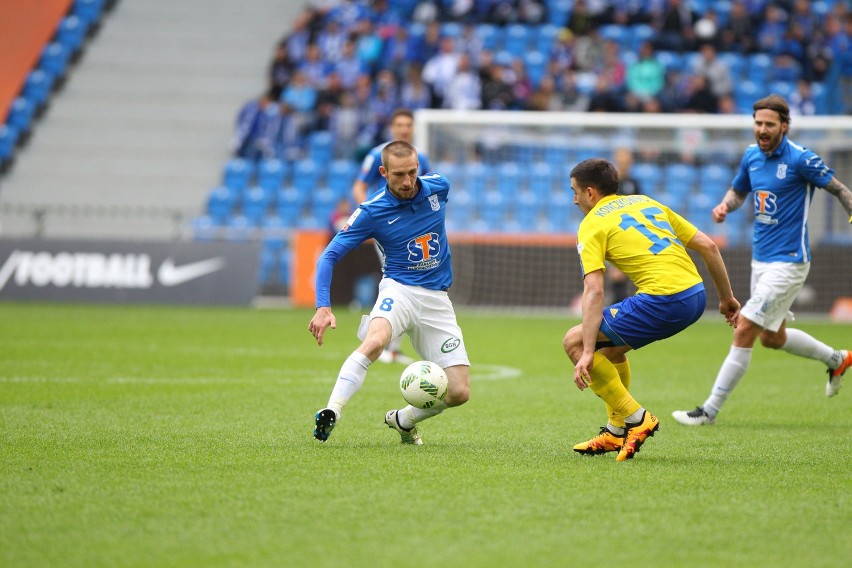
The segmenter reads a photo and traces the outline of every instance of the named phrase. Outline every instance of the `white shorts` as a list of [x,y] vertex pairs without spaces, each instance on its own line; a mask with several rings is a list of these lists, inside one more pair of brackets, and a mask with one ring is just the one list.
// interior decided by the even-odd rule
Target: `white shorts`
[[793,320],[793,313],[789,311],[798,293],[804,285],[810,269],[810,263],[766,262],[752,260],[751,287],[751,296],[740,312],[743,316],[765,329],[774,332],[778,330],[785,319]]
[[384,318],[391,322],[393,338],[408,334],[414,348],[422,359],[431,361],[444,368],[456,365],[470,365],[461,329],[458,325],[452,304],[446,292],[401,284],[389,278],[383,278],[380,283],[377,300],[370,314],[370,318]]

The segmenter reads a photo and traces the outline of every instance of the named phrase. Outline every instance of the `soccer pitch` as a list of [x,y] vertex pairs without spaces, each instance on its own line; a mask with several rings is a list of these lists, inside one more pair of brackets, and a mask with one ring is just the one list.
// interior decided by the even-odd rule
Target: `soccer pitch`
[[[0,304],[0,564],[4,566],[360,566],[733,566],[840,566],[852,559],[850,500],[852,386],[833,399],[824,397],[825,367],[815,362],[756,347],[752,366],[714,426],[690,429],[676,424],[669,413],[702,403],[729,346],[732,332],[715,314],[675,337],[630,354],[635,397],[661,419],[661,429],[630,462],[616,463],[613,455],[581,457],[570,448],[595,434],[605,420],[603,405],[590,390],[579,392],[571,382],[572,366],[561,350],[562,335],[576,319],[459,312],[472,364],[472,401],[420,425],[424,447],[403,446],[382,421],[386,410],[403,406],[396,381],[404,366],[375,364],[327,443],[312,439],[313,413],[325,404],[341,362],[357,345],[355,331],[360,314],[337,308],[338,329],[327,332],[325,346],[317,347],[306,327],[313,311]],[[852,326],[804,320],[796,325],[834,346],[852,347]]]

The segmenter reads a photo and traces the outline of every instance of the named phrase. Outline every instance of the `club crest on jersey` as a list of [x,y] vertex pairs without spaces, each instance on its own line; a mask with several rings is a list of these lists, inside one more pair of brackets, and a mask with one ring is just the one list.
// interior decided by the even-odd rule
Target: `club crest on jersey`
[[436,211],[440,210],[440,204],[438,200],[438,196],[436,195],[430,195],[428,198],[432,211]]
[[784,179],[786,176],[787,168],[787,164],[785,163],[780,163],[777,168],[776,177],[779,179]]

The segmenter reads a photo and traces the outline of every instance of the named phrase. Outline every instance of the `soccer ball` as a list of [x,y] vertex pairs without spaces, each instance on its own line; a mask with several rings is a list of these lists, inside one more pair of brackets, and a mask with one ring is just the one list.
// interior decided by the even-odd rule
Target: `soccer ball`
[[408,366],[403,372],[400,378],[400,389],[403,397],[408,403],[417,408],[424,409],[430,408],[445,398],[448,388],[448,379],[443,369],[432,361],[416,361]]

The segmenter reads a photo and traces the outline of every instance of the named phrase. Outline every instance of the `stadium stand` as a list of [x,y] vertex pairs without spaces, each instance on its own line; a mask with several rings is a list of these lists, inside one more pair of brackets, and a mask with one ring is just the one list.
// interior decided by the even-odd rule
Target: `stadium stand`
[[[553,168],[562,169],[565,163],[607,153],[610,144],[594,135],[581,135],[567,147],[519,144],[511,148],[512,161],[505,161],[505,156],[482,154],[486,161],[499,161],[493,166],[466,162],[463,177],[459,164],[444,159],[435,169],[464,182],[450,220],[455,226],[511,232],[569,231],[561,219],[571,205],[558,203],[545,207],[554,183]],[[486,65],[501,66],[505,84],[514,100],[507,104],[508,109],[522,109],[529,94],[512,82],[526,75],[531,89],[537,87],[543,77],[550,74],[561,89],[564,77],[570,74],[587,96],[594,97],[593,87],[602,68],[578,69],[570,61],[589,45],[580,37],[565,36],[565,27],[571,21],[573,2],[553,0],[541,3],[542,12],[529,19],[522,9],[498,19],[488,10],[489,2],[473,3],[466,14],[452,13],[444,2],[435,4],[441,37],[461,38],[465,26],[473,26],[479,52],[480,79],[487,90]],[[322,226],[336,199],[344,198],[355,172],[344,170],[342,163],[357,164],[357,151],[335,146],[334,134],[319,120],[303,117],[294,155],[275,157],[294,172],[286,188],[282,183],[272,210],[289,228]],[[603,9],[592,15],[589,31],[599,29],[601,38],[617,45],[620,58],[627,64],[634,61],[640,45],[647,40],[656,44],[655,58],[667,69],[681,73],[684,86],[700,58],[697,41],[685,51],[674,51],[657,44],[662,15],[635,5],[622,10],[620,3],[604,2]],[[808,66],[794,60],[785,68],[781,51],[757,52],[719,51],[718,58],[728,69],[734,82],[733,105],[738,112],[748,113],[763,84],[788,97],[795,91],[795,82]],[[729,176],[732,164],[674,164],[663,167],[654,163],[638,163],[632,172],[645,188],[677,207],[697,206],[713,183],[717,191],[723,175]],[[296,38],[308,45],[332,20],[362,42],[367,39],[357,21],[368,18],[376,27],[388,22],[412,21],[417,3],[382,5],[374,11],[368,1],[345,3],[359,9],[306,10],[296,29],[312,29],[308,34],[284,34],[280,43],[289,44]],[[385,102],[385,108],[368,96],[358,114],[363,149],[384,139],[382,118],[393,105]],[[731,2],[690,2],[693,24],[711,11],[718,26],[716,37],[720,39],[731,19]],[[421,53],[413,59],[426,62],[438,47],[425,42],[430,21],[410,22],[410,48]],[[824,77],[811,76],[809,80],[820,99],[813,111],[823,114],[831,111],[826,104]],[[365,88],[375,91],[382,63],[379,59],[363,76]],[[820,18],[845,16],[835,2],[828,2],[820,11]],[[633,110],[621,87],[615,85],[609,95],[627,110]],[[394,68],[390,88],[399,91],[407,75]],[[569,58],[560,69],[559,42],[568,44]],[[509,196],[517,194],[517,208],[507,208]],[[303,63],[296,58],[289,62],[292,73]],[[464,42],[455,41],[455,51],[465,51]],[[333,172],[324,173],[329,163],[335,164]]]
[[[637,112],[655,107],[645,101],[641,107],[624,94],[623,78],[610,76],[595,51],[610,42],[625,65],[635,61],[641,43],[656,42],[655,57],[668,68],[680,72],[685,86],[697,55],[698,41],[677,52],[659,43],[663,3],[597,2],[585,28],[575,28],[575,3],[569,0],[511,3],[512,10],[496,13],[491,2],[472,2],[462,14],[452,2],[431,2],[432,12],[416,1],[375,3],[365,0],[345,2],[306,3],[296,18],[278,20],[295,22],[289,30],[282,27],[262,51],[266,60],[255,60],[254,68],[268,68],[269,76],[237,77],[229,88],[231,117],[256,89],[257,79],[268,81],[267,90],[278,99],[270,112],[277,116],[275,139],[266,154],[247,160],[220,156],[219,176],[201,189],[174,191],[174,180],[190,181],[189,171],[206,170],[198,161],[162,159],[161,178],[148,187],[169,185],[162,193],[179,204],[195,203],[204,213],[187,224],[196,238],[266,239],[268,229],[285,235],[298,228],[325,228],[336,203],[347,196],[362,153],[385,138],[384,125],[388,112],[398,105],[410,72],[417,73],[438,47],[430,41],[431,12],[443,37],[461,38],[472,28],[477,48],[458,40],[456,50],[470,50],[483,87],[505,94],[498,108],[513,110],[526,108],[527,97],[546,75],[553,78],[565,109],[586,110],[597,95],[595,86],[603,75],[615,109]],[[572,210],[569,202],[545,206],[567,163],[608,152],[612,144],[587,133],[562,142],[516,143],[506,155],[483,144],[463,165],[442,156],[441,168],[465,185],[452,221],[457,225],[482,228],[493,222],[492,230],[532,232],[566,232],[573,228],[558,216]],[[795,108],[820,114],[848,112],[839,97],[841,81],[848,79],[848,36],[841,24],[850,17],[847,3],[831,0],[815,3],[813,23],[799,54],[789,41],[752,49],[726,37],[735,16],[731,1],[688,1],[693,24],[715,12],[718,56],[734,77],[733,110],[750,114],[751,104],[766,85],[793,98],[798,78],[808,83],[811,99]],[[8,160],[68,70],[112,3],[102,0],[74,0],[41,53],[37,68],[31,71],[22,92],[27,103],[16,102],[0,138],[0,160]],[[323,75],[314,69],[335,67],[334,50],[323,51],[327,60],[307,66],[306,51],[333,23],[354,39],[361,74],[343,94],[323,93]],[[651,162],[635,165],[634,174],[647,187],[677,201],[704,195],[713,175],[704,171],[712,164],[698,163],[665,170]],[[138,39],[125,25],[114,32],[126,36],[115,57],[128,60],[127,88],[116,89],[114,84],[99,84],[101,91],[130,98],[147,91],[146,77],[131,78],[145,63]],[[293,76],[302,70],[325,105],[294,112],[279,100]],[[265,277],[275,281],[288,244],[284,237],[271,249],[265,246]],[[111,161],[109,167],[127,180],[139,174],[137,164],[126,158]],[[389,53],[398,26],[407,27],[402,64]],[[786,34],[793,19],[781,2],[762,2],[784,17],[780,24]],[[762,11],[751,15],[756,37],[768,37]],[[201,77],[211,96],[199,98],[202,106],[224,91]],[[521,200],[515,211],[506,207],[507,194],[520,191]],[[128,6],[153,19],[161,2],[153,2],[144,9]],[[163,116],[163,121],[197,120],[190,114]],[[146,144],[152,143],[141,129],[127,134]],[[118,122],[137,125],[140,117],[122,115]],[[498,66],[499,74],[486,77],[486,63]],[[207,200],[192,196],[200,191],[207,193]],[[591,66],[579,67],[580,54]],[[226,57],[225,68],[239,56]],[[729,173],[731,162],[718,165]],[[107,188],[99,187],[98,194],[108,196]],[[93,106],[100,103],[96,95],[88,103]],[[106,136],[103,144],[119,141]],[[527,75],[528,86],[518,79]],[[587,41],[592,34],[603,39]]]

